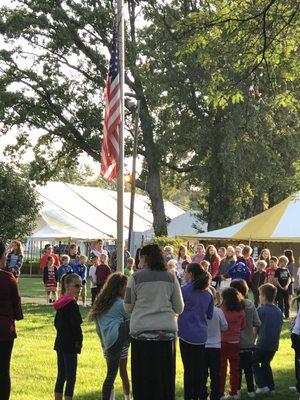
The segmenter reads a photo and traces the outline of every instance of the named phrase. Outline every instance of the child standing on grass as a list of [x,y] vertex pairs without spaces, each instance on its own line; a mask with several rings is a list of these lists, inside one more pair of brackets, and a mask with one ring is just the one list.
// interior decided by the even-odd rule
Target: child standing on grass
[[91,290],[91,303],[93,304],[97,294],[97,281],[96,272],[99,265],[99,257],[95,255],[93,255],[91,261],[92,261],[92,265],[89,269],[90,286]]
[[81,295],[83,306],[86,307],[86,299],[87,293],[86,288],[87,272],[87,268],[86,263],[88,259],[86,256],[80,256],[78,262],[78,264],[74,265],[74,273],[75,273],[81,277],[82,281],[82,288]]
[[89,315],[89,321],[96,321],[96,329],[100,339],[107,365],[107,373],[102,388],[102,400],[114,400],[114,383],[118,370],[120,370],[120,375],[122,380],[125,400],[130,400],[130,385],[127,372],[127,363],[129,343],[129,317],[125,311],[123,303],[127,282],[127,277],[121,273],[113,273],[106,282],[101,292],[97,297],[93,305]]
[[186,284],[182,286],[182,291],[183,299],[185,304],[183,312],[178,319],[178,335],[180,339],[180,350],[184,368],[184,397],[188,400],[203,398],[205,391],[205,376],[204,372],[205,364],[205,344],[207,340],[207,320],[212,319],[214,306],[214,301],[211,292],[207,290],[210,284],[211,275],[202,269],[198,263],[192,263],[187,266],[187,272],[190,276],[190,280]]
[[54,258],[50,255],[47,260],[46,265],[43,271],[43,280],[46,292],[46,299],[47,303],[51,303],[57,300],[57,294],[58,276],[58,272],[57,268],[54,264]]
[[285,316],[285,318],[289,318],[290,312],[289,290],[289,286],[291,282],[291,276],[289,271],[287,267],[289,261],[286,256],[279,257],[278,266],[274,276],[275,285],[277,288],[277,298],[278,306],[282,312]]
[[[220,308],[214,306],[212,319],[207,321],[208,327],[207,337],[207,341],[205,347],[205,358],[204,356],[205,364],[205,378],[204,382],[205,386],[205,400],[208,396],[207,385],[208,374],[210,377],[210,386],[211,390],[210,395],[210,400],[220,400],[220,371],[221,349],[221,331],[224,331],[228,329],[228,325],[224,314]],[[216,302],[217,292],[213,287],[209,287],[214,299],[214,302]]]
[[[239,346],[241,332],[245,327],[245,303],[241,294],[234,288],[230,287],[223,290],[222,295],[222,300],[223,300],[221,308],[224,314],[228,324],[228,329],[221,333],[221,385],[220,390],[222,395],[222,399],[239,399],[238,390],[240,369],[240,356],[239,358],[240,344]],[[227,370],[227,361],[229,361],[230,367],[230,383],[231,389],[228,396],[224,396]]]
[[247,299],[248,291],[248,286],[245,280],[233,280],[230,286],[234,288],[243,296],[245,303],[245,316],[246,324],[244,329],[242,330],[240,338],[240,371],[239,390],[241,389],[242,377],[243,370],[245,375],[247,385],[248,397],[254,398],[255,396],[254,379],[252,365],[252,358],[254,347],[254,343],[258,327],[259,327],[261,323],[255,306],[251,300]]
[[77,365],[77,356],[81,351],[83,338],[81,328],[82,320],[78,305],[76,301],[80,293],[82,286],[81,278],[76,274],[72,274],[63,275],[61,282],[61,296],[53,305],[56,311],[54,324],[57,331],[54,348],[57,353],[57,360],[58,370],[55,388],[55,400],[62,400],[64,390],[64,400],[72,400],[73,396],[76,379]]
[[260,296],[260,301],[261,305],[258,309],[258,313],[261,323],[261,325],[258,330],[258,337],[252,360],[255,379],[258,388],[256,391],[257,394],[262,394],[274,391],[275,387],[272,371],[270,364],[275,354],[278,349],[280,336],[283,320],[282,312],[280,310],[274,303],[276,297],[277,291],[276,287],[271,284],[265,284],[259,288]]

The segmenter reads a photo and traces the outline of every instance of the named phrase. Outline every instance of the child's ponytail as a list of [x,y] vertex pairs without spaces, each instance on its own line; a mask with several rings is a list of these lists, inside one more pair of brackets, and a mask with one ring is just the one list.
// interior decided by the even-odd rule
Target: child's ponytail
[[81,279],[79,275],[74,273],[67,273],[63,275],[61,279],[61,295],[64,295],[66,291],[66,286],[67,286],[74,280],[78,280],[79,278],[81,282]]

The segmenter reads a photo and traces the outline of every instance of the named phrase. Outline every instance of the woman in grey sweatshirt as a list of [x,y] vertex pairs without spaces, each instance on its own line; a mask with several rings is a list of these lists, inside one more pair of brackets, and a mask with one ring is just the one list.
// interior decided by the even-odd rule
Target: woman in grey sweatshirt
[[128,281],[124,302],[125,311],[131,315],[130,321],[131,353],[132,385],[134,400],[175,400],[175,341],[177,334],[177,315],[182,313],[184,306],[180,286],[175,275],[167,271],[162,253],[158,245],[152,244],[143,247],[140,253],[140,264],[143,268],[131,276]]

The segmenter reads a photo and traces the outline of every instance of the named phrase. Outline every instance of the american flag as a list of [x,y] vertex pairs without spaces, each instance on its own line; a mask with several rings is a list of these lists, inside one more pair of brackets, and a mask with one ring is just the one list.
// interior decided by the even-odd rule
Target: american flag
[[118,30],[115,29],[113,36],[110,64],[105,87],[104,100],[105,107],[104,112],[103,131],[103,135],[101,155],[101,170],[100,172],[103,177],[111,181],[116,177],[119,168],[118,164],[119,154],[119,128],[122,120],[121,109],[121,102],[119,64],[119,54],[117,42],[118,34]]

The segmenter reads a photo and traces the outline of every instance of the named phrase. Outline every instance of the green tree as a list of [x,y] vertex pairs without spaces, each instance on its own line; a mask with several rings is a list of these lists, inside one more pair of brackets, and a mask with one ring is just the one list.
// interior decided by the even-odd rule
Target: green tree
[[[32,163],[34,173],[39,170],[38,179],[44,181],[49,179],[63,158],[64,167],[71,165],[81,152],[85,152],[96,161],[100,160],[101,117],[103,105],[101,102],[107,70],[107,51],[110,47],[115,15],[112,1],[85,0],[81,2],[68,0],[17,0],[9,7],[1,6],[0,11],[0,33],[7,46],[0,51],[0,70],[2,74],[0,81],[0,115],[4,130],[8,131],[12,128],[18,128],[18,144],[14,150],[20,153],[20,147],[32,146],[29,131],[38,130],[40,134],[37,144],[33,146],[36,160]],[[142,134],[142,151],[145,157],[145,180],[138,182],[139,186],[148,192],[154,217],[154,229],[157,235],[166,234],[166,221],[160,179],[160,153],[155,139],[154,120],[149,107],[149,101],[144,93],[143,82],[138,65],[138,54],[136,48],[136,1],[129,1],[130,26],[128,30],[127,47],[127,65],[126,82],[134,96],[141,100],[140,122]],[[16,158],[10,147],[10,154]]]
[[0,237],[2,241],[10,240],[18,238],[22,239],[31,234],[32,230],[34,229],[36,218],[40,205],[34,190],[30,185],[29,182],[21,178],[20,175],[13,171],[14,170],[3,163],[0,163],[0,207],[1,211],[0,216]]

